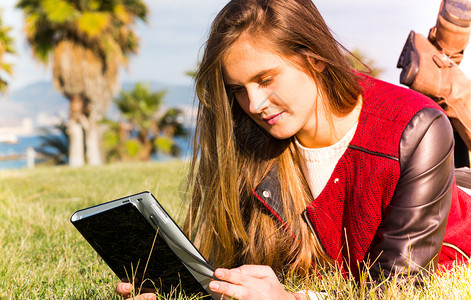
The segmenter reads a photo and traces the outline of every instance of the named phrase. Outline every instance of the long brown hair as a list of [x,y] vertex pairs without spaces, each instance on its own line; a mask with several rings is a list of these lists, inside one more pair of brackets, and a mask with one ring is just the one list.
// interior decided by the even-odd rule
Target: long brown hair
[[[314,4],[309,0],[232,0],[220,11],[213,22],[210,33],[196,78],[196,90],[199,101],[189,185],[191,194],[191,201],[184,229],[195,241],[203,255],[211,260],[215,266],[233,267],[243,263],[270,265],[275,271],[293,271],[300,275],[309,274],[313,261],[329,261],[318,242],[314,239],[300,215],[313,198],[299,166],[299,161],[293,138],[282,140],[275,139],[257,125],[244,113],[231,94],[226,91],[222,73],[222,62],[228,50],[243,33],[269,41],[274,51],[291,60],[315,79],[321,91],[329,101],[326,105],[333,111],[347,113],[355,107],[360,93],[360,89],[346,59],[342,48],[333,37]],[[287,223],[296,236],[296,240],[282,228],[280,224],[253,195],[253,190],[267,172],[276,165],[281,186],[281,201]],[[326,66],[322,72],[317,72],[315,66],[320,61]]]

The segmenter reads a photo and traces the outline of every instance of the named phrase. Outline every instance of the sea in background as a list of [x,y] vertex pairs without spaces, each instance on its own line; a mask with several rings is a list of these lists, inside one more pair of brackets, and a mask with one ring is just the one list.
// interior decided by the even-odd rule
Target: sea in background
[[[35,135],[33,136],[18,136],[18,142],[13,144],[5,143],[0,141],[0,170],[13,169],[18,169],[27,168],[27,163],[26,152],[29,147],[35,148],[40,146],[42,141],[40,136]],[[190,156],[189,143],[189,138],[176,138],[176,144],[181,148],[181,153],[178,159],[186,159]],[[162,161],[174,159],[174,158],[168,155],[157,154],[152,156],[152,159],[158,161]],[[11,158],[13,157],[15,159],[6,159],[7,157]]]
[[[26,168],[27,166],[26,152],[28,147],[32,147],[33,148],[37,147],[41,144],[41,140],[39,136],[18,136],[18,143],[10,143],[0,142],[0,170],[7,169],[15,169]],[[18,157],[14,159],[5,159],[8,157]]]
[[[18,169],[27,167],[26,151],[27,147],[39,147],[41,143],[40,128],[54,126],[67,118],[69,108],[68,103],[64,96],[54,89],[52,83],[48,81],[40,81],[26,86],[18,90],[13,90],[8,93],[8,100],[1,97],[0,126],[0,169]],[[170,108],[179,108],[183,113],[184,127],[193,127],[196,112],[194,85],[170,85],[154,81],[146,83],[152,92],[167,91],[161,108],[162,112]],[[175,140],[181,149],[179,158],[184,159],[189,156],[188,139],[179,138]],[[119,110],[112,102],[106,118],[116,120],[120,118]],[[131,91],[135,86],[137,82],[122,82],[122,91]],[[169,160],[175,158],[168,156],[164,156],[160,153],[152,156],[152,160]],[[12,136],[18,138],[18,142],[11,144],[2,142]],[[191,136],[193,130],[189,128],[188,132]],[[35,165],[39,165],[38,158]],[[29,131],[34,133],[28,135]],[[10,140],[15,142],[14,138]]]

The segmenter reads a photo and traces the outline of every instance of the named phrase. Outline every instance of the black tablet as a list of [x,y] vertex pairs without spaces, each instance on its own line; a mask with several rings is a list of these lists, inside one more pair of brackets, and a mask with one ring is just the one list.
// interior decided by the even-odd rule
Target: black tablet
[[220,299],[222,296],[209,290],[208,286],[210,281],[214,278],[214,269],[204,258],[150,192],[140,193],[77,211],[71,216],[71,222],[119,278],[120,280],[135,283],[136,288],[143,287],[154,288],[160,293],[170,295],[182,289],[186,295],[195,294]]

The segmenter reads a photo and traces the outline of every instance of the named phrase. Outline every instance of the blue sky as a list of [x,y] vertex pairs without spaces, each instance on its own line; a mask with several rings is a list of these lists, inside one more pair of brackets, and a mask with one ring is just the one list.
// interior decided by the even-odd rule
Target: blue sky
[[[227,1],[219,0],[146,0],[150,10],[150,16],[147,24],[137,24],[136,30],[141,39],[141,51],[131,58],[128,69],[121,74],[121,81],[158,81],[169,84],[191,84],[191,80],[183,72],[195,69],[211,20]],[[382,79],[398,85],[400,69],[396,69],[397,60],[410,30],[426,35],[435,22],[441,0],[315,0],[315,4],[338,39],[349,49],[358,48],[384,70]],[[8,59],[15,64],[14,75],[10,83],[12,91],[32,83],[51,79],[51,71],[33,60],[22,33],[22,13],[14,8],[15,0],[1,0],[0,6],[3,10],[4,23],[14,27],[13,33],[16,39],[17,56]],[[466,74],[471,78],[471,57],[467,57],[466,52],[461,67]]]

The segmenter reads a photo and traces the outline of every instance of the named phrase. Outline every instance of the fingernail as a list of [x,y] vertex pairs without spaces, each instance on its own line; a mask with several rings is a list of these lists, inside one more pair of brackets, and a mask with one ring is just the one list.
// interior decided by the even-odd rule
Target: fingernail
[[211,290],[216,291],[218,290],[219,286],[220,285],[216,282],[212,281],[211,283],[210,281],[209,287]]
[[216,269],[214,274],[215,274],[216,277],[220,279],[223,279],[225,275],[225,272],[221,269]]
[[123,291],[127,293],[129,293],[131,291],[130,284],[123,284]]

